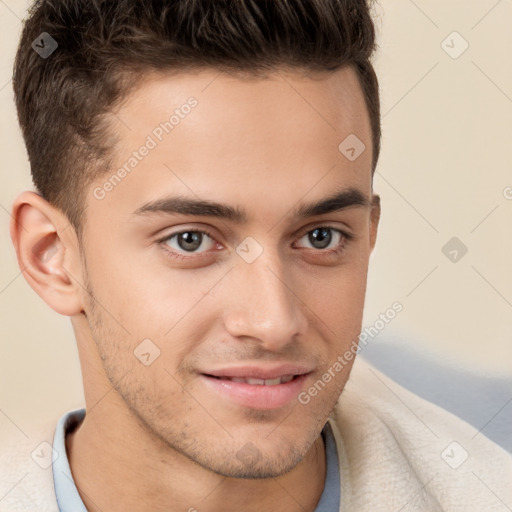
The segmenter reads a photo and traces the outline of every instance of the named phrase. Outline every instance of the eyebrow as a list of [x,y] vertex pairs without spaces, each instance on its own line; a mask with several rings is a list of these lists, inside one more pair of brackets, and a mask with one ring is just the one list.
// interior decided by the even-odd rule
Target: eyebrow
[[[246,224],[249,218],[246,211],[238,207],[207,200],[198,200],[181,196],[163,198],[147,203],[136,210],[134,215],[144,215],[150,213],[177,214],[212,217],[223,219],[239,224]],[[332,195],[313,203],[304,204],[294,211],[293,217],[306,218],[344,210],[353,206],[367,207],[371,206],[371,201],[364,193],[356,188],[340,189]]]

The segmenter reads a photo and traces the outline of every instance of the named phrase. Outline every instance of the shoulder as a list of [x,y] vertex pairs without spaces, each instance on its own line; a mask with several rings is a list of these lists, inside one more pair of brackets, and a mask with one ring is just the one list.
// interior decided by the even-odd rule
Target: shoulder
[[51,421],[45,421],[27,430],[23,430],[10,421],[5,421],[0,432],[0,512],[11,512],[15,510],[30,512],[58,512],[58,508],[53,483],[52,462],[59,456],[53,448],[53,440],[58,418]]
[[372,510],[389,510],[389,506],[407,506],[418,511],[450,510],[479,511],[497,511],[512,506],[512,493],[510,483],[512,476],[512,456],[460,418],[408,391],[359,358],[354,364],[350,377],[331,416],[335,426],[341,466],[347,488],[345,498],[367,502],[375,501]]

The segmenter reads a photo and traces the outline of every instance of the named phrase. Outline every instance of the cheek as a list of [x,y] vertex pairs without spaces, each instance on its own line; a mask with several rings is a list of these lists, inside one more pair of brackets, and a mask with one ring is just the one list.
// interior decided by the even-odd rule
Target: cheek
[[304,285],[302,294],[305,304],[311,310],[308,317],[319,318],[313,321],[320,326],[327,339],[335,338],[339,344],[348,337],[358,336],[362,320],[366,288],[367,266],[361,260],[342,267],[319,276],[308,278]]
[[209,274],[173,269],[149,259],[147,253],[143,253],[121,254],[113,249],[113,245],[97,244],[98,249],[88,260],[88,274],[94,288],[95,296],[104,309],[135,338],[155,336],[162,336],[166,333],[199,302],[208,290],[208,286],[212,287],[218,277]]

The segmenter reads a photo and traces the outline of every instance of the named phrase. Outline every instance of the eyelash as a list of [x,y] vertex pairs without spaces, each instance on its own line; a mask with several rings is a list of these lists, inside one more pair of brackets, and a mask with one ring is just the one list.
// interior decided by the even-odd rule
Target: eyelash
[[[321,228],[326,228],[337,232],[341,235],[341,239],[338,245],[335,249],[319,249],[314,252],[318,252],[324,255],[340,255],[345,249],[347,244],[351,242],[354,238],[354,235],[333,226],[327,225],[319,225],[302,232],[299,236],[299,239],[311,232]],[[212,233],[207,229],[186,229],[165,236],[157,241],[172,258],[180,260],[193,260],[202,256],[186,256],[171,249],[164,243],[179,235],[185,233],[199,233],[208,235],[212,240],[216,241]],[[205,253],[199,253],[200,255]]]

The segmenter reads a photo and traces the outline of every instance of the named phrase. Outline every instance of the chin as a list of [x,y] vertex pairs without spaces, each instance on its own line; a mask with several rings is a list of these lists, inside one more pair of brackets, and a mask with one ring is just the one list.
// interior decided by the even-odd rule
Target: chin
[[262,479],[279,477],[291,471],[302,461],[303,457],[299,457],[295,456],[293,459],[285,461],[281,458],[276,458],[274,454],[271,458],[262,458],[257,461],[252,461],[248,460],[244,462],[229,464],[222,467],[211,467],[210,470],[220,475],[231,478],[250,479]]

